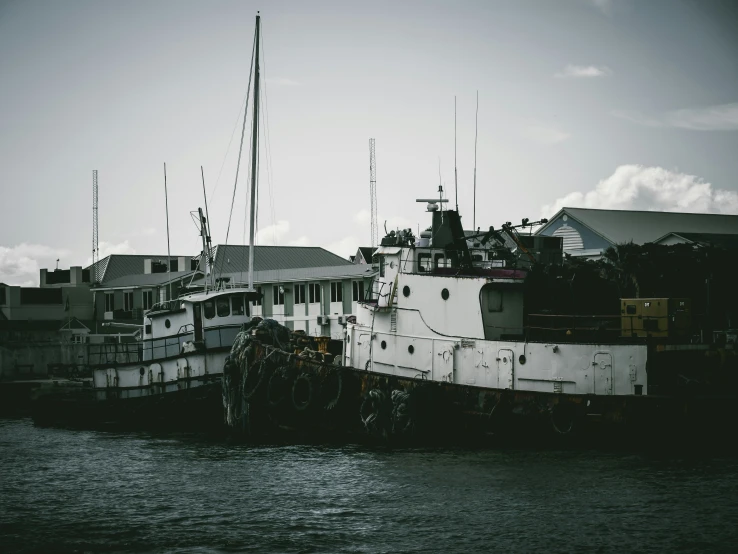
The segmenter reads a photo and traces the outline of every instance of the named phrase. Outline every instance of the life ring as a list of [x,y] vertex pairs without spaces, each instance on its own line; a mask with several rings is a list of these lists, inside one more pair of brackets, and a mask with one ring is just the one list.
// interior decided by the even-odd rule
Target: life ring
[[323,393],[324,402],[323,403],[324,409],[328,411],[334,410],[340,403],[343,391],[344,383],[343,384],[344,376],[342,370],[339,368],[330,371],[324,380],[321,389]]
[[289,388],[292,370],[289,366],[282,366],[273,372],[268,382],[267,391],[267,400],[269,405],[274,408],[280,406],[285,400],[290,389]]
[[292,392],[291,397],[293,406],[297,412],[302,412],[307,410],[314,406],[316,398],[318,397],[319,387],[314,375],[310,373],[304,372],[296,377],[292,385]]

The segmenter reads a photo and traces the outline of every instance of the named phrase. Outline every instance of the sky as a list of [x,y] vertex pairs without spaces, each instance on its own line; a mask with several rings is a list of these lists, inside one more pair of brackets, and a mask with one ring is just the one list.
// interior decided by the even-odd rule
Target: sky
[[[262,18],[262,122],[258,212],[258,244],[321,246],[345,257],[370,244],[368,139],[376,138],[378,216],[380,227],[423,229],[431,223],[419,198],[436,197],[440,181],[452,208],[457,198],[465,229],[551,216],[563,206],[729,213],[738,213],[738,3],[728,0],[665,0],[298,1],[0,0],[0,283],[37,286],[39,269],[89,264],[92,246],[92,170],[98,170],[100,252],[163,255],[168,251],[163,167],[166,162],[171,253],[196,256],[202,245],[190,213],[204,205],[200,166],[204,171],[213,243],[247,244],[248,131],[236,190],[234,183],[257,9]],[[475,118],[477,92],[479,101],[476,163],[477,191],[474,210]]]

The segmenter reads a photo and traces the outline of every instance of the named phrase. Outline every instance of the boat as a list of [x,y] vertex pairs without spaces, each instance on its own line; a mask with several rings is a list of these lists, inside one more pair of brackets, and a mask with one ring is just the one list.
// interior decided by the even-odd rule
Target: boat
[[260,17],[257,13],[254,44],[253,140],[251,166],[251,202],[248,287],[230,286],[227,278],[216,278],[217,268],[212,268],[209,222],[202,209],[198,210],[199,229],[203,247],[199,266],[205,274],[205,283],[201,290],[184,293],[177,298],[154,304],[143,316],[141,341],[131,343],[90,345],[89,356],[92,378],[89,387],[46,391],[35,399],[32,408],[32,417],[37,425],[58,425],[89,428],[146,429],[219,430],[223,425],[221,379],[233,342],[243,325],[251,321],[251,307],[261,297],[253,283],[253,272],[255,221],[255,204],[258,170],[259,54]]
[[[680,442],[715,438],[725,426],[736,423],[736,358],[718,367],[709,361],[727,354],[677,331],[689,300],[675,301],[676,311],[654,319],[634,313],[661,302],[622,298],[622,314],[615,315],[617,333],[596,326],[576,326],[564,315],[565,325],[535,324],[527,308],[536,267],[532,239],[524,240],[510,223],[483,233],[464,232],[458,210],[443,210],[444,198],[417,200],[427,205],[432,225],[416,239],[410,229],[389,232],[374,255],[380,270],[370,293],[345,328],[343,340],[335,344],[300,344],[290,339],[286,329],[280,339],[273,322],[252,323],[236,340],[225,372],[224,393],[227,426],[233,431],[250,438],[319,441],[375,441],[398,444],[452,443],[481,444],[510,441],[575,442],[617,444]],[[711,376],[698,387],[680,387],[675,384],[691,372]],[[659,329],[668,322],[676,328],[672,337],[659,338]]]

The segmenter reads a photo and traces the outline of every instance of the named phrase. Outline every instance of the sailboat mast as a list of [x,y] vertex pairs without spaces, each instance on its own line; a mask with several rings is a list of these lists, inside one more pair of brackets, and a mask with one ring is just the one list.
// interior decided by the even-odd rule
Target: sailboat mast
[[249,252],[249,276],[248,289],[253,291],[253,274],[254,250],[256,197],[258,167],[258,134],[259,100],[260,74],[259,67],[260,31],[260,16],[257,11],[256,20],[255,57],[254,59],[255,67],[253,122],[252,137],[251,183],[250,206],[250,229]]

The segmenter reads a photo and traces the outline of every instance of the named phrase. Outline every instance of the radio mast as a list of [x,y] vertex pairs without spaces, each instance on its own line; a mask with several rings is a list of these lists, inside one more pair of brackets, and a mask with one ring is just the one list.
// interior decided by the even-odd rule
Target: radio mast
[[376,167],[375,144],[375,139],[370,137],[369,141],[370,163],[370,188],[371,232],[371,247],[374,248],[378,246],[378,232],[377,209],[376,182]]
[[92,247],[92,270],[91,281],[96,284],[99,280],[98,267],[97,267],[99,260],[98,237],[98,171],[93,169],[93,224]]

